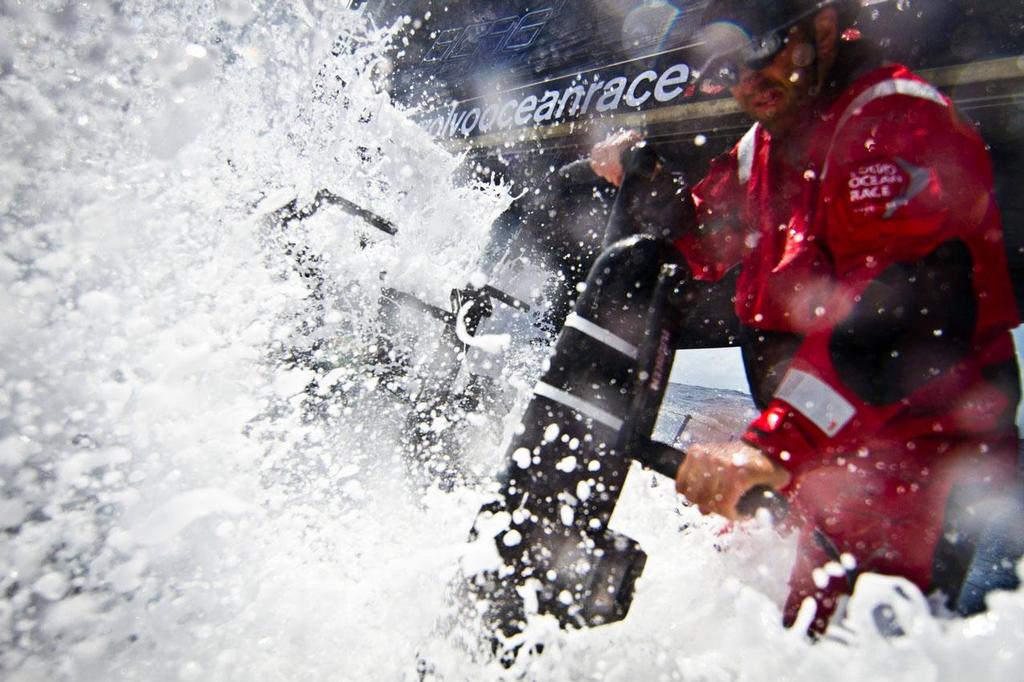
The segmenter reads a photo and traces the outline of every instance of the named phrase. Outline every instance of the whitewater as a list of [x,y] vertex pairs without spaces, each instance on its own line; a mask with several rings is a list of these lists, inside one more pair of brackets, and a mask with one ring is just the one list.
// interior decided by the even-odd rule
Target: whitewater
[[[991,594],[989,612],[963,621],[935,615],[914,587],[885,576],[865,576],[832,637],[816,643],[779,624],[792,545],[758,520],[731,530],[679,502],[669,483],[634,470],[611,527],[638,540],[650,557],[625,621],[587,631],[561,632],[550,620],[536,619],[528,634],[545,642],[545,652],[508,670],[466,652],[444,623],[450,581],[473,552],[465,538],[500,460],[500,442],[515,426],[514,412],[469,421],[479,432],[463,465],[473,475],[452,490],[422,486],[409,471],[404,414],[388,397],[388,376],[359,368],[373,353],[381,281],[445,308],[449,291],[473,279],[490,224],[522,189],[463,174],[460,163],[390,101],[381,83],[388,45],[401,45],[403,27],[378,27],[330,0],[0,1],[0,678],[7,680],[417,680],[425,660],[443,680],[1019,680],[1024,669],[1024,592]],[[326,212],[283,232],[272,217],[292,200],[304,205],[327,186],[398,225],[394,238],[341,211]],[[885,639],[873,625],[872,613],[880,603],[895,610],[907,634]],[[534,348],[503,377],[513,392],[528,385]],[[428,346],[438,324],[410,327]],[[308,275],[314,265],[321,274],[319,290]]]

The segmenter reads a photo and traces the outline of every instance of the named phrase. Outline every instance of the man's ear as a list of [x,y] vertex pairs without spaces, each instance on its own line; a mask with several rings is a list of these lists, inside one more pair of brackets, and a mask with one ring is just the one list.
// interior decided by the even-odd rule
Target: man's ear
[[839,41],[838,13],[835,7],[828,6],[818,12],[814,19],[815,42],[819,59],[828,64],[837,56]]

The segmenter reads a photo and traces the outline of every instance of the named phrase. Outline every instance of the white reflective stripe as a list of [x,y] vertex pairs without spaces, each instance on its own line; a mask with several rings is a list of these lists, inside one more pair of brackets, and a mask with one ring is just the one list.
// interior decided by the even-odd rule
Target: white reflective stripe
[[638,351],[637,347],[611,332],[574,313],[570,313],[565,322],[565,327],[571,327],[633,359],[637,359]]
[[603,409],[544,382],[538,382],[533,393],[559,403],[585,416],[593,419],[617,431],[622,428],[624,420],[619,418]]
[[829,168],[829,161],[834,145],[839,133],[843,127],[853,116],[858,115],[863,108],[872,101],[882,98],[895,95],[903,95],[932,101],[947,108],[950,104],[935,87],[920,81],[908,79],[890,79],[876,84],[858,95],[847,107],[837,123],[829,147],[822,176],[826,178]]
[[949,105],[941,93],[934,87],[921,81],[906,79],[890,79],[876,84],[863,92],[855,98],[845,110],[836,127],[837,133],[851,117],[858,114],[861,109],[874,100],[895,95],[903,95],[932,101],[943,106]]
[[795,410],[807,418],[831,438],[842,429],[853,417],[856,411],[852,404],[822,380],[808,373],[794,369],[789,369],[774,396],[789,404]]
[[755,123],[744,135],[737,144],[737,157],[738,165],[737,174],[740,184],[746,184],[749,180],[752,174],[756,145],[757,132],[759,124]]

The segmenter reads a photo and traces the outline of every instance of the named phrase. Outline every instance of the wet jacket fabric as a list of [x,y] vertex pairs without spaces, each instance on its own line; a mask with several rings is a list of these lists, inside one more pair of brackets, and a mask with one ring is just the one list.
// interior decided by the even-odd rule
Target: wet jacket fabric
[[[761,125],[754,125],[730,152],[718,158],[694,192],[701,227],[677,241],[697,279],[715,280],[740,263],[735,305],[741,323],[753,329],[799,335],[802,340],[770,404],[753,422],[743,438],[778,460],[794,476],[786,492],[803,520],[802,550],[793,574],[789,619],[806,596],[818,598],[820,628],[838,593],[848,591],[850,575],[867,570],[901,574],[927,589],[931,580],[931,563],[950,486],[971,479],[1002,482],[1012,479],[1017,440],[1014,417],[1020,389],[1010,329],[1019,323],[1005,258],[1000,217],[994,201],[992,169],[983,141],[943,94],[902,66],[892,64],[860,76],[789,140],[775,140]],[[831,572],[813,571],[831,561]]]

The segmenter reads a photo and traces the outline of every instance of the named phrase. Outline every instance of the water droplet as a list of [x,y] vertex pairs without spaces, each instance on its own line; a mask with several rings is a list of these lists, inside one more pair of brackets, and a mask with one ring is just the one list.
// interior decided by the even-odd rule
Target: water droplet
[[522,540],[522,535],[518,531],[513,529],[505,533],[502,539],[502,541],[505,546],[512,547],[518,545]]

